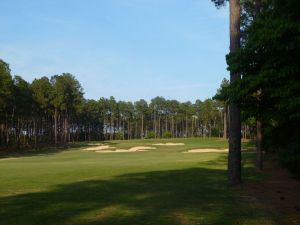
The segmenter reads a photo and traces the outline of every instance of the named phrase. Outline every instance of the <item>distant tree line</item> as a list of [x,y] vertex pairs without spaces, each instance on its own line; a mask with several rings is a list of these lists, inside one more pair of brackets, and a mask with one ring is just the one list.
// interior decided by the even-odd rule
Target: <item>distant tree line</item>
[[[104,98],[97,100],[85,99],[83,95],[83,88],[73,75],[68,73],[35,79],[30,83],[18,76],[12,77],[8,63],[0,60],[0,148],[15,148],[34,147],[38,148],[47,145],[64,145],[71,142],[82,141],[107,140],[145,138],[168,138],[191,137],[227,137],[228,122],[227,104],[222,101],[207,99],[203,101],[197,100],[193,103],[189,102],[181,102],[174,100],[167,100],[162,97],[156,97],[149,102],[142,100],[134,102],[116,101],[114,97]],[[245,127],[245,133],[249,138],[249,128]]]

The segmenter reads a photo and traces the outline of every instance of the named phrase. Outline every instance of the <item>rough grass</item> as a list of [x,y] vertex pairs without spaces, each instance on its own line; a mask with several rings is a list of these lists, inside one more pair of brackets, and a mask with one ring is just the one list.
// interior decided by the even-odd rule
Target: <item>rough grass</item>
[[[133,225],[148,224],[158,225],[163,224],[167,225],[218,224],[226,225],[239,224],[275,224],[272,212],[257,210],[255,203],[236,190],[226,186],[226,153],[212,153],[182,154],[181,152],[195,148],[227,148],[227,141],[220,139],[194,139],[165,140],[168,142],[184,142],[185,146],[156,146],[157,149],[144,152],[101,154],[79,150],[86,147],[87,143],[80,143],[65,151],[48,151],[23,155],[17,154],[6,156],[0,160],[0,225],[61,225],[110,224],[114,225],[123,224]],[[243,173],[246,181],[262,179],[262,175],[257,173],[248,162],[252,156],[252,152],[244,152]],[[154,143],[160,143],[164,140],[135,140],[131,141],[114,141],[105,143],[118,148],[128,148],[140,145],[149,146]],[[244,146],[249,148],[249,143],[245,142]]]

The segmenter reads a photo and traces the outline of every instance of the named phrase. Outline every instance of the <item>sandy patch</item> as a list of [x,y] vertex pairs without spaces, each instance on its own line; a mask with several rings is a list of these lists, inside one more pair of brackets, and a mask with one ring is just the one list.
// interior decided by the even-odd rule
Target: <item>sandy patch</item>
[[86,145],[93,146],[103,146],[103,144],[99,143],[89,143]]
[[156,149],[155,147],[139,146],[135,146],[137,147],[133,147],[129,149],[121,149],[109,150],[95,151],[98,153],[110,153],[125,152],[142,152],[150,150]]
[[182,146],[186,144],[182,143],[174,143],[168,142],[170,143],[159,143],[153,144],[151,145],[160,146]]
[[105,150],[114,149],[117,147],[112,147],[108,145],[102,145],[98,146],[94,145],[96,146],[88,147],[81,150],[88,151],[96,151]]
[[203,153],[218,152],[228,152],[228,149],[192,149],[190,150],[189,150],[185,152],[182,153]]
[[18,157],[10,157],[8,158],[0,158],[0,162],[1,161],[11,160],[18,159]]

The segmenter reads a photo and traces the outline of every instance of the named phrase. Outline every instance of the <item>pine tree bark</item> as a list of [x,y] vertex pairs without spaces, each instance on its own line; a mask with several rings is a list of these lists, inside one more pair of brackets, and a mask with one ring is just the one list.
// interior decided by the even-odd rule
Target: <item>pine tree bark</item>
[[186,113],[185,120],[185,124],[186,122],[185,127],[185,136],[187,139],[188,135],[188,122],[187,115]]
[[228,106],[226,102],[224,108],[224,112],[223,117],[224,115],[223,122],[224,122],[223,129],[223,138],[226,139],[228,138],[227,131],[228,133]]
[[[262,131],[262,121],[260,116],[258,114],[257,118],[256,125],[256,160],[255,165],[258,170],[262,170],[263,168],[263,161],[262,144],[262,140],[263,136]],[[256,0],[255,3],[255,17],[257,17],[260,12],[262,5],[261,0]],[[257,99],[259,105],[261,101],[262,90],[261,88],[257,90]]]
[[[229,185],[237,185],[242,182],[241,177],[241,121],[240,117],[241,117],[240,109],[237,104],[230,103],[229,108],[230,113],[229,146],[228,169],[228,179]],[[230,0],[230,52],[233,53],[240,48],[240,19],[241,9],[239,0]],[[240,74],[236,73],[230,72],[230,83],[233,83],[240,79]]]
[[263,168],[263,160],[262,143],[262,137],[263,139],[262,130],[262,123],[260,118],[258,118],[256,122],[256,161],[255,165],[258,170],[262,170]]
[[142,115],[141,118],[141,139],[145,138],[144,137],[144,115]]
[[57,132],[58,134],[57,129],[57,110],[55,107],[54,120],[54,136],[55,146],[57,146],[58,140],[57,139],[57,134],[58,136]]

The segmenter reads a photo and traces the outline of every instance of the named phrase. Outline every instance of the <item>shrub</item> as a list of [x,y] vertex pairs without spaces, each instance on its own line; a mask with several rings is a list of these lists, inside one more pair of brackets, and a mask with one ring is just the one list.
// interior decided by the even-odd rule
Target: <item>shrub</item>
[[168,131],[163,134],[163,138],[171,138],[172,137],[172,133]]
[[298,141],[299,142],[294,142],[290,143],[283,148],[278,149],[279,157],[280,161],[283,165],[285,167],[295,176],[299,178],[300,178],[300,150],[299,152],[300,146],[300,142]]
[[123,133],[122,132],[118,132],[116,133],[115,134],[115,140],[122,140],[123,138]]
[[155,137],[155,132],[151,131],[150,130],[147,134],[146,138],[149,139],[154,139]]

